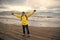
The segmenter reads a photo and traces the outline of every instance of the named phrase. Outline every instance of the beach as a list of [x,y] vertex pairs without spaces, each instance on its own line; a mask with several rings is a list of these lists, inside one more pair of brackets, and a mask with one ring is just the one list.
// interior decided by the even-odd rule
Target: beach
[[[60,40],[60,0],[0,0],[0,40]],[[30,37],[28,37],[27,31],[24,37],[23,35],[23,31],[22,26],[24,22],[24,25],[26,21],[26,25],[28,23],[30,33]]]
[[[21,26],[10,24],[6,24],[0,23],[0,36],[1,34],[0,38],[4,39],[5,40],[60,40],[60,27],[39,27],[29,26],[30,33],[30,37],[23,37],[22,34],[23,34],[22,31],[22,26],[20,25]],[[27,35],[27,34],[26,33],[26,35]]]

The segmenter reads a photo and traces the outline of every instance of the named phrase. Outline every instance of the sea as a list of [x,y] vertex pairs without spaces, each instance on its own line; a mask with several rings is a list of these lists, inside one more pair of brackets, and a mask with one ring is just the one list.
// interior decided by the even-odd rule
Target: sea
[[[29,24],[29,26],[40,27],[60,27],[60,13],[47,12],[36,12],[36,13],[32,15],[32,16],[28,18]],[[5,24],[9,24],[20,25],[21,26],[22,25],[21,20],[21,19],[16,17],[12,15],[0,15],[0,22],[1,22]]]

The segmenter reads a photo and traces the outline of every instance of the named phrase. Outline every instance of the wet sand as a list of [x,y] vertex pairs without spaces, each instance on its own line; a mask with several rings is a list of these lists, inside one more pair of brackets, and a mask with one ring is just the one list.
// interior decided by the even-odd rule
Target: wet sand
[[0,23],[0,38],[4,39],[5,40],[60,40],[60,27],[37,27],[29,26],[30,33],[30,37],[24,36],[23,38],[22,33],[23,35],[22,30],[22,26],[19,26],[11,24],[6,24]]

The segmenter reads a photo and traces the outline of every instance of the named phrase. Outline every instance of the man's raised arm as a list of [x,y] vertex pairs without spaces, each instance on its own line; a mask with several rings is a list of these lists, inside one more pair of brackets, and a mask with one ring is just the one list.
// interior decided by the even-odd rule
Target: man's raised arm
[[27,17],[29,17],[35,13],[36,11],[37,10],[33,10],[33,11],[27,14],[26,13]]
[[17,18],[21,18],[21,15],[14,13],[11,14],[17,17]]

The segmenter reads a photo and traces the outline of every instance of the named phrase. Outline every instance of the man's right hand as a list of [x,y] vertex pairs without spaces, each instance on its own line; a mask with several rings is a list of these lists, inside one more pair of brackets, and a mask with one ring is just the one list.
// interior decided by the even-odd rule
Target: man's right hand
[[14,13],[11,14],[14,15]]

